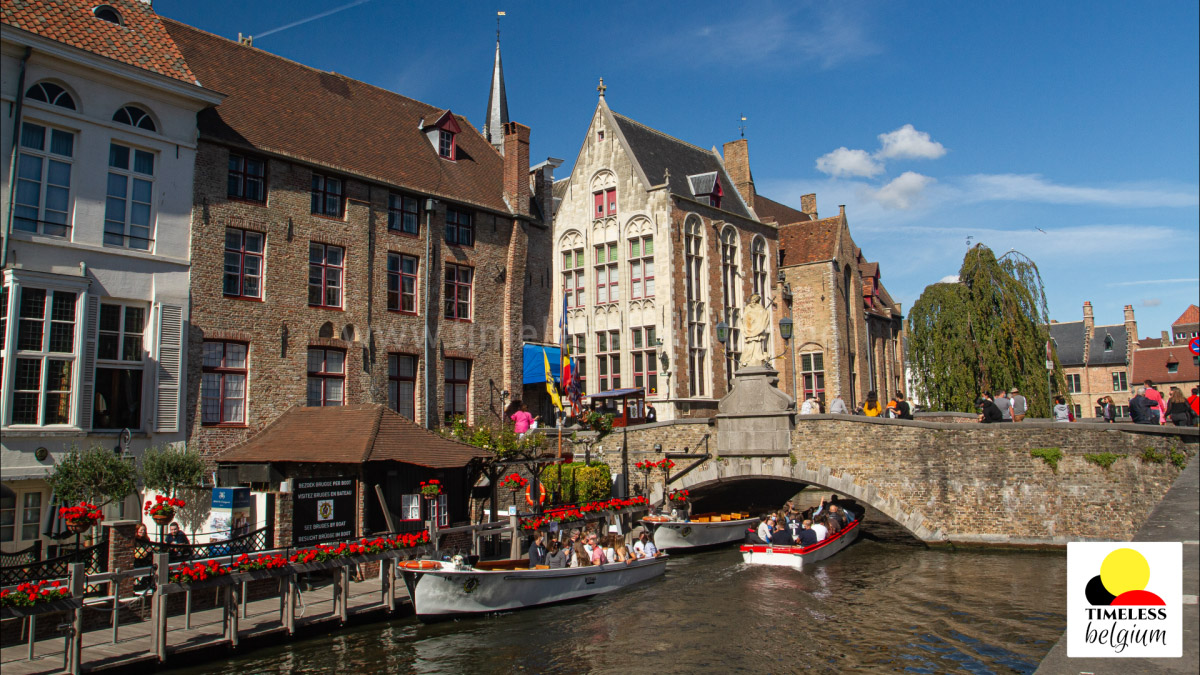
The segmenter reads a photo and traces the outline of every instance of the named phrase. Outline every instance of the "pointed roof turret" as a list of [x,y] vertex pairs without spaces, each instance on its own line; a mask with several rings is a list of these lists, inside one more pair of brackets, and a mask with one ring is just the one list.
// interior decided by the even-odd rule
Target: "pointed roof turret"
[[488,106],[483,131],[485,138],[503,155],[504,126],[509,120],[501,57],[499,29],[498,29],[493,73],[489,95]]

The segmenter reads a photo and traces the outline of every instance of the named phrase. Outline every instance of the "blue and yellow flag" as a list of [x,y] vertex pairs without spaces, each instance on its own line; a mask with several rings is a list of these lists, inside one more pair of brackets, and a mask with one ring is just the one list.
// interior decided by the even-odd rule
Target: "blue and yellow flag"
[[543,348],[543,357],[545,365],[546,383],[547,391],[550,396],[552,403],[557,410],[562,411],[563,409],[560,397],[557,390],[546,352]]

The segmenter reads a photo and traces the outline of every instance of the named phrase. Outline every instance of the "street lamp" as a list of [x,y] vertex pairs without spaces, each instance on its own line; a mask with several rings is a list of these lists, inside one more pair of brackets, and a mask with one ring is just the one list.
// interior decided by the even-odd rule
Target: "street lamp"
[[723,344],[727,342],[729,335],[729,327],[723,320],[716,325],[716,336],[718,341]]
[[791,349],[791,357],[789,360],[789,372],[792,385],[792,397],[794,402],[798,404],[797,397],[797,390],[795,372],[795,345],[792,339],[794,332],[794,323],[791,318],[786,316],[780,320],[779,325],[780,334]]

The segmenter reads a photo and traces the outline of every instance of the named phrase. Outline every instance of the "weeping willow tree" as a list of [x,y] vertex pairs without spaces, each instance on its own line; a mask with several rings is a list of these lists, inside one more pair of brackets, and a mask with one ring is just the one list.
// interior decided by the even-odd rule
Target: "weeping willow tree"
[[[974,399],[982,392],[1018,387],[1029,401],[1029,416],[1050,416],[1050,394],[1044,358],[1044,346],[1048,338],[1049,323],[1043,284],[1035,262],[1014,250],[997,259],[992,250],[980,244],[966,252],[957,282],[928,285],[909,313],[908,358],[914,373],[916,392],[933,410],[975,412]],[[1066,390],[1056,361],[1054,372],[1056,392]]]

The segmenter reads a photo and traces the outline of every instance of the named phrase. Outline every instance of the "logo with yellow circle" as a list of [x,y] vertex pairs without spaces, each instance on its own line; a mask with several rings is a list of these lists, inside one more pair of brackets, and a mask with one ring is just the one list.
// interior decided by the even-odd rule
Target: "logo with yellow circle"
[[1144,590],[1149,582],[1151,574],[1150,564],[1140,552],[1130,548],[1120,548],[1112,551],[1102,561],[1099,574],[1091,578],[1086,585],[1085,594],[1087,601],[1094,606],[1165,606],[1165,602],[1157,594]]

